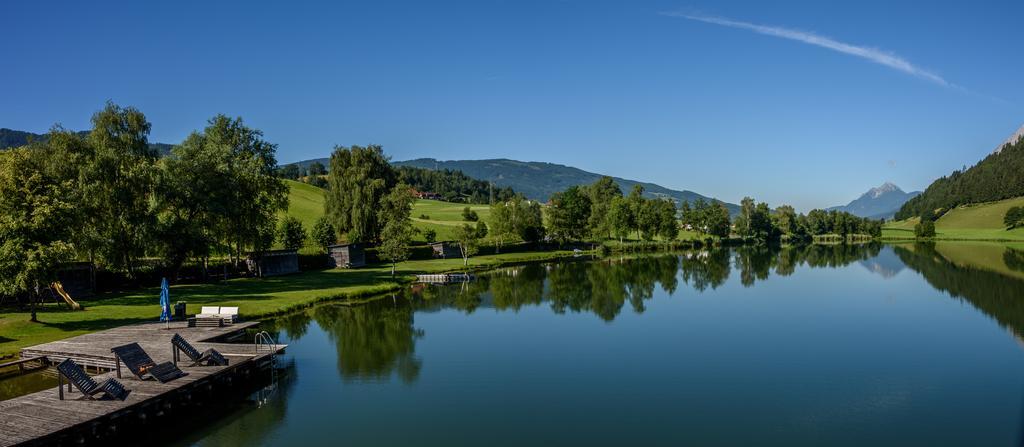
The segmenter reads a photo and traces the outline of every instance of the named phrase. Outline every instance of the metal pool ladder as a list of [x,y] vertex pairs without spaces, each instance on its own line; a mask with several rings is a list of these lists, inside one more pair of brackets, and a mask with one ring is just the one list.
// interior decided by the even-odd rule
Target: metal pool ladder
[[258,355],[264,348],[269,349],[271,362],[271,384],[261,389],[257,394],[257,398],[258,406],[261,407],[269,402],[270,399],[277,390],[277,357],[276,353],[278,344],[271,334],[266,331],[259,331],[254,338],[254,349]]

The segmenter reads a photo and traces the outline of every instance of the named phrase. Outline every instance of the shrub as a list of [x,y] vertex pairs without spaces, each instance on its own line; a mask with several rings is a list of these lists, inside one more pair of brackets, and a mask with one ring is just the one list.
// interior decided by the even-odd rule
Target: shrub
[[433,229],[426,229],[423,233],[425,241],[428,243],[432,243],[436,241],[437,234],[435,230]]
[[462,210],[462,216],[464,221],[468,221],[475,222],[479,220],[479,215],[468,206]]
[[923,221],[917,224],[916,224],[914,229],[915,237],[920,238],[930,238],[935,237],[936,234],[934,222],[930,221]]

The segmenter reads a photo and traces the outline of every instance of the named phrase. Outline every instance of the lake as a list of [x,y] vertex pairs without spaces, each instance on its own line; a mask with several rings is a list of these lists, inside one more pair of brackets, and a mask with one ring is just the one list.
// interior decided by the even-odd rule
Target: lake
[[672,445],[929,445],[996,446],[1024,444],[1024,252],[994,244],[869,244],[778,248],[744,247],[518,266],[484,274],[472,283],[438,286],[421,285],[363,306],[324,305],[268,322],[282,342],[290,344],[273,392],[234,405],[187,437],[173,441],[179,445],[349,445],[353,446]]

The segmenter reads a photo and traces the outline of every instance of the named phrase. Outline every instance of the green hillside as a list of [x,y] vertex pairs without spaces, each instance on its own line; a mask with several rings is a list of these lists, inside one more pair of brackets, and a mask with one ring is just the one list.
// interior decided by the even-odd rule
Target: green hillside
[[[1014,206],[1024,206],[1024,196],[1016,198],[980,204],[962,205],[953,209],[946,213],[936,221],[936,227],[937,239],[1024,241],[1024,228],[1019,228],[1007,231],[1003,224],[1003,218],[1007,210]],[[883,228],[883,237],[896,238],[912,238],[914,226],[919,220],[917,217],[888,223]]]
[[310,231],[315,223],[324,213],[325,191],[320,188],[300,182],[289,180],[284,181],[289,187],[289,206],[286,214],[300,220],[307,231]]
[[[448,240],[454,238],[455,229],[465,223],[462,218],[462,211],[466,204],[420,199],[415,202],[411,215],[415,227],[422,230],[433,229],[437,232],[437,240]],[[290,189],[289,194],[289,207],[286,214],[299,219],[303,224],[307,231],[311,230],[316,221],[324,214],[324,204],[325,198],[323,189],[297,181],[285,180]],[[489,218],[490,208],[486,205],[472,205],[471,207],[478,215],[480,219],[485,221]],[[414,235],[414,241],[424,242],[423,234]],[[420,216],[427,216],[426,220]]]

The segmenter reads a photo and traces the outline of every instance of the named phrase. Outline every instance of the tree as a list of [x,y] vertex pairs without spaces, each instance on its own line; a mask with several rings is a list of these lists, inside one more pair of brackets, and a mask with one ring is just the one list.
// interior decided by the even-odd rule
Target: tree
[[633,225],[632,230],[637,232],[638,239],[642,238],[640,234],[641,217],[643,214],[643,209],[645,200],[643,196],[645,190],[643,186],[639,184],[635,184],[632,188],[630,193],[627,199],[630,206],[633,218],[632,225]]
[[781,234],[789,235],[793,235],[797,229],[795,209],[789,205],[783,205],[778,207],[772,215],[772,222],[774,227],[776,227]]
[[720,237],[728,237],[730,230],[730,215],[728,209],[720,202],[715,202],[708,205],[704,212],[703,221],[703,227],[707,229],[705,233]]
[[286,179],[295,180],[299,178],[301,174],[298,165],[293,163],[284,166],[279,169],[279,176]]
[[658,213],[658,227],[657,234],[667,241],[671,241],[675,240],[679,233],[680,228],[679,221],[677,220],[675,204],[670,200],[657,200],[658,205],[657,209]]
[[392,263],[391,275],[394,277],[397,263],[408,259],[410,252],[409,247],[413,232],[412,222],[410,216],[414,199],[410,187],[400,182],[388,194],[384,199],[380,218],[384,220],[384,226],[381,233],[381,244],[379,248],[380,257]]
[[475,228],[476,229],[478,238],[481,239],[486,238],[488,234],[488,227],[485,222],[481,221],[477,221]]
[[587,226],[591,205],[589,197],[585,194],[579,186],[572,186],[564,191],[553,194],[551,198],[552,205],[549,211],[549,228],[553,236],[562,243],[571,240],[581,240],[587,233]]
[[473,210],[467,206],[462,209],[462,217],[464,221],[475,222],[479,220],[478,214]]
[[591,202],[591,209],[588,224],[589,231],[592,236],[603,239],[612,236],[613,228],[608,216],[610,209],[612,200],[616,197],[622,197],[622,191],[612,178],[607,176],[603,176],[598,180],[587,188],[587,192]]
[[70,241],[75,220],[76,207],[72,201],[73,184],[71,180],[61,178],[47,169],[46,150],[34,148],[17,148],[0,153],[0,293],[8,295],[29,294],[31,306],[31,321],[37,321],[35,304],[39,299],[42,288],[56,279],[57,270],[61,264],[72,259],[73,249]]
[[156,239],[173,278],[177,279],[181,266],[190,257],[207,258],[219,236],[216,230],[223,217],[221,204],[229,200],[219,196],[225,192],[224,176],[219,169],[218,149],[211,145],[197,144],[198,136],[191,136],[182,144],[174,147],[169,155],[160,161],[155,199],[155,207],[158,219]]
[[648,200],[641,198],[637,208],[638,212],[636,221],[638,230],[643,240],[648,241],[652,240],[657,234],[660,228],[660,207],[658,199]]
[[312,238],[318,246],[325,249],[329,246],[335,244],[337,241],[336,231],[330,221],[326,216],[321,216],[315,223],[312,230]]
[[277,231],[277,239],[282,246],[287,249],[298,249],[302,247],[307,237],[307,233],[300,220],[291,216],[286,216],[280,222]]
[[468,261],[469,257],[477,253],[479,248],[479,231],[474,227],[468,224],[463,224],[462,226],[456,229],[455,237],[460,249],[461,254],[464,260],[464,265],[468,266]]
[[1008,229],[1012,229],[1024,224],[1024,207],[1011,207],[1006,213],[1004,217],[1004,224]]
[[156,172],[153,167],[157,155],[149,148],[148,137],[151,126],[142,113],[133,107],[122,108],[109,101],[103,109],[92,116],[93,128],[88,137],[88,143],[93,149],[93,155],[82,168],[84,172],[81,181],[90,188],[88,196],[82,196],[89,201],[83,204],[91,213],[90,219],[83,224],[95,226],[91,229],[103,243],[99,247],[99,254],[109,265],[126,270],[131,278],[135,278],[135,260],[143,255],[156,226],[155,212],[151,207]]
[[429,244],[430,243],[434,243],[436,240],[437,234],[436,230],[432,229],[433,228],[429,228],[425,230],[424,229],[423,233],[425,241]]
[[326,167],[322,163],[318,162],[314,162],[309,165],[308,171],[308,175],[312,177],[323,175],[327,173]]
[[378,240],[384,223],[377,215],[385,197],[397,183],[397,175],[384,155],[381,146],[371,145],[366,147],[354,146],[350,148],[337,146],[331,157],[329,175],[329,187],[326,195],[325,212],[338,232],[347,233],[347,239],[351,242],[372,242]]
[[205,183],[197,193],[198,199],[203,201],[209,214],[208,219],[203,225],[208,226],[213,240],[221,251],[231,254],[236,263],[240,261],[243,250],[263,251],[270,247],[275,239],[277,214],[288,206],[288,186],[276,174],[276,146],[262,139],[262,132],[245,126],[241,118],[230,118],[224,115],[215,115],[201,132],[194,132],[178,147],[172,150],[172,157],[203,171],[193,175],[205,177]]
[[491,233],[495,240],[496,244],[496,252],[500,253],[501,246],[504,240],[516,237],[515,218],[515,205],[510,202],[496,202],[490,206],[490,221]]
[[920,223],[916,224],[914,230],[916,238],[933,238],[936,234],[934,222],[930,220],[922,220]]
[[613,233],[619,238],[620,244],[623,242],[623,238],[628,235],[634,225],[634,218],[631,206],[627,199],[620,197],[614,197],[610,204],[607,218]]

